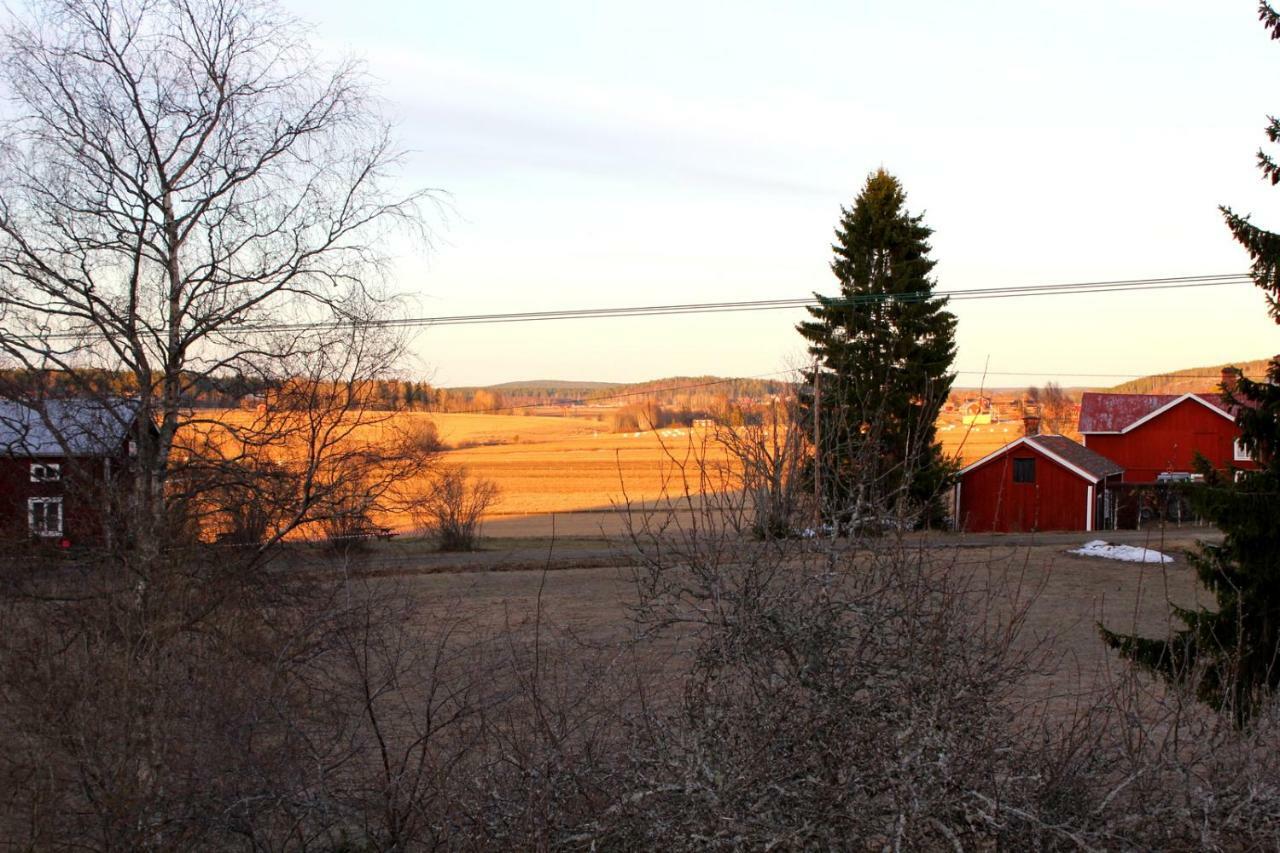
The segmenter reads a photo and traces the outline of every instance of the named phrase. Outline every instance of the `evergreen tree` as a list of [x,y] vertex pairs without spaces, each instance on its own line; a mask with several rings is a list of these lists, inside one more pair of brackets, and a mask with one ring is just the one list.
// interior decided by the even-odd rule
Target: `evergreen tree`
[[[1230,712],[1239,725],[1247,722],[1280,683],[1280,451],[1280,356],[1271,359],[1266,383],[1246,380],[1235,370],[1235,380],[1222,386],[1223,401],[1236,413],[1242,444],[1260,464],[1259,470],[1222,474],[1203,467],[1207,482],[1189,495],[1197,512],[1225,533],[1221,545],[1201,543],[1191,559],[1201,583],[1215,596],[1216,609],[1173,609],[1186,627],[1165,641],[1103,631],[1105,641],[1131,659],[1175,682],[1194,682],[1200,698],[1216,708]],[[1224,206],[1226,225],[1251,256],[1253,281],[1266,292],[1270,316],[1280,324],[1280,235],[1263,229]],[[1265,1],[1259,7],[1260,17],[1273,39],[1280,38],[1280,15]],[[1280,167],[1269,152],[1259,151],[1259,166],[1271,184],[1280,183]],[[1265,132],[1272,143],[1280,141],[1280,121],[1272,117]]]
[[[933,231],[905,209],[906,197],[900,182],[882,169],[870,175],[851,209],[842,208],[831,267],[841,289],[834,298],[815,294],[819,304],[809,309],[813,319],[797,326],[817,362],[820,403],[819,418],[820,447],[815,455],[816,473],[821,479],[824,518],[839,523],[887,515],[917,517],[921,523],[937,523],[943,514],[940,493],[952,470],[935,439],[935,421],[953,382],[955,316],[945,310],[946,298],[935,298],[928,239]],[[812,429],[813,397],[801,404]]]

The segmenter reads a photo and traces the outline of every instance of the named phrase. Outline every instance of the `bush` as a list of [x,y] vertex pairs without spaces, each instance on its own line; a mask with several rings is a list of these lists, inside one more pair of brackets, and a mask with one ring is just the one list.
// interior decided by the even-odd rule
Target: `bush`
[[483,515],[498,497],[499,489],[492,481],[481,479],[470,480],[466,467],[456,466],[443,469],[437,474],[430,490],[412,510],[416,523],[436,539],[439,549],[443,551],[465,551],[474,550],[478,538]]

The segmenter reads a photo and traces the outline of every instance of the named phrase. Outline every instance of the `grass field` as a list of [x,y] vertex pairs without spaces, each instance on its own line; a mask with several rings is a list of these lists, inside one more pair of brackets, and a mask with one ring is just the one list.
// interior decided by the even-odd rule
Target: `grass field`
[[648,505],[667,495],[681,495],[686,488],[697,492],[702,474],[722,478],[728,458],[704,431],[681,428],[616,434],[606,431],[599,422],[558,417],[432,414],[445,441],[454,446],[473,442],[479,445],[447,451],[445,462],[463,465],[474,475],[494,481],[502,491],[486,522],[487,533],[506,536],[543,535],[551,532],[551,514],[557,514],[556,532],[565,535],[586,535],[619,529],[615,509],[625,503]]
[[[486,533],[505,537],[546,536],[552,532],[553,516],[556,535],[585,536],[619,532],[623,527],[615,509],[627,503],[646,507],[663,498],[683,495],[686,489],[698,493],[702,475],[722,484],[729,470],[729,459],[707,430],[680,428],[614,434],[597,418],[528,415],[407,413],[395,416],[395,422],[367,428],[365,438],[389,441],[398,430],[430,420],[449,449],[443,455],[443,463],[465,466],[471,475],[496,482],[501,493],[486,517]],[[960,424],[958,415],[940,419],[938,433],[945,454],[970,463],[1022,435],[1022,423],[1013,421],[971,427]],[[413,519],[402,512],[377,520],[404,532],[413,529]],[[249,417],[249,413],[233,410],[210,416],[235,420]]]
[[[997,538],[968,537],[965,546],[930,550],[926,559],[955,562],[960,569],[971,572],[1000,599],[1032,598],[1021,643],[1050,647],[1050,665],[1033,677],[1027,687],[1044,695],[1061,693],[1067,701],[1099,684],[1115,661],[1101,643],[1096,625],[1162,637],[1169,628],[1169,602],[1188,607],[1210,603],[1183,554],[1196,538],[1187,532],[1154,533],[1140,542],[1175,557],[1174,564],[1134,564],[1068,554],[1090,535],[1079,533],[1079,543],[1065,544],[1055,537],[1052,544],[1017,546],[1000,543]],[[395,580],[429,612],[440,608],[479,627],[531,626],[540,614],[546,623],[591,643],[626,633],[628,606],[636,600],[630,569],[623,567],[515,571],[411,572]]]

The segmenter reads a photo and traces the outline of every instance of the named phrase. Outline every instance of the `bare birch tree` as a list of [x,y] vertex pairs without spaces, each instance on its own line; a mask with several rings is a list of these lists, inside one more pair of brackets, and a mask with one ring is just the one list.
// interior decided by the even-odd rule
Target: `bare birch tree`
[[[135,437],[139,473],[131,514],[140,528],[161,518],[186,396],[197,380],[240,374],[281,374],[277,365],[308,360],[365,333],[389,302],[380,280],[389,232],[405,227],[414,238],[424,237],[420,208],[427,191],[396,195],[389,185],[400,155],[359,67],[349,61],[327,66],[308,47],[305,31],[272,3],[249,0],[38,0],[8,22],[0,68],[9,104],[0,133],[0,350],[12,370],[69,374],[77,393],[100,394],[102,373],[128,376],[142,413]],[[389,359],[395,340],[373,358],[326,360],[329,365],[366,370]],[[326,381],[358,380],[339,371]]]

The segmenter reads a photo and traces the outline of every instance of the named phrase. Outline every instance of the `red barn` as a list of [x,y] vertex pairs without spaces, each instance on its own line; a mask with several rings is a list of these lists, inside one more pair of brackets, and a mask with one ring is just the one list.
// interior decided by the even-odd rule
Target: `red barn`
[[1087,447],[1115,461],[1124,468],[1124,483],[1155,483],[1161,473],[1189,473],[1194,471],[1194,459],[1197,453],[1206,458],[1215,469],[1258,467],[1237,444],[1240,432],[1233,415],[1211,397],[1197,394],[1169,395],[1087,393],[1082,396],[1079,430]]
[[11,541],[30,539],[71,544],[100,542],[106,535],[105,510],[114,494],[113,483],[129,469],[131,431],[137,419],[137,401],[123,400],[94,401],[77,399],[57,399],[30,405],[12,401],[0,401],[0,539]]
[[1063,530],[1092,530],[1108,526],[1114,505],[1110,488],[1119,482],[1123,470],[1116,463],[1064,436],[1032,434],[1016,440],[961,470],[953,496],[956,527],[969,532],[1005,532]]

